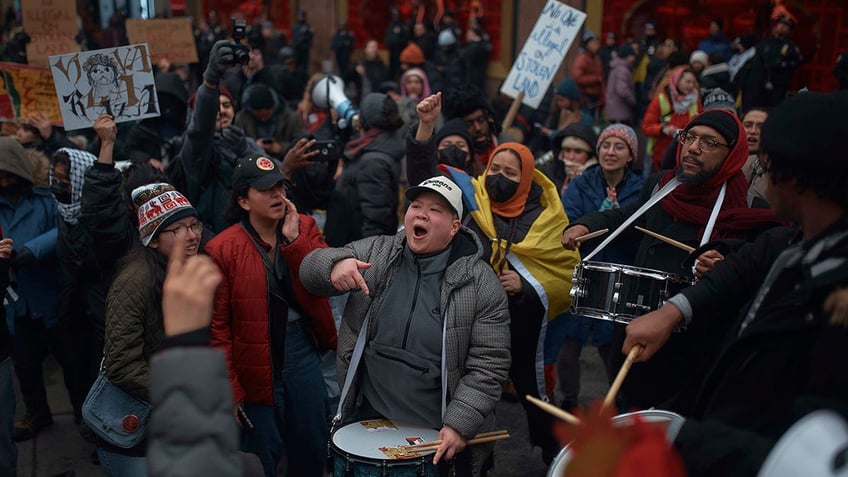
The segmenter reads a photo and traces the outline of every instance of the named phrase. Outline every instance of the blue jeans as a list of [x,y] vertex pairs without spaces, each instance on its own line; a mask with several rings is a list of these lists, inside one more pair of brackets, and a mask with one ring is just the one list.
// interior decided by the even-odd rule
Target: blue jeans
[[14,390],[12,380],[12,360],[8,357],[0,363],[0,475],[7,475],[13,477],[16,475],[17,458],[17,447],[14,438],[14,420],[16,408],[16,403]]
[[147,477],[146,460],[145,456],[132,456],[110,450],[99,445],[97,449],[97,454],[100,464],[102,470],[107,477]]
[[285,368],[274,372],[274,406],[245,402],[244,409],[254,426],[254,431],[242,430],[241,451],[257,454],[261,461],[267,477],[275,477],[277,464],[283,456],[288,456],[288,474],[304,477],[322,477],[326,466],[328,434],[326,415],[326,392],[318,351],[312,340],[299,323],[288,324],[286,333],[285,356]]

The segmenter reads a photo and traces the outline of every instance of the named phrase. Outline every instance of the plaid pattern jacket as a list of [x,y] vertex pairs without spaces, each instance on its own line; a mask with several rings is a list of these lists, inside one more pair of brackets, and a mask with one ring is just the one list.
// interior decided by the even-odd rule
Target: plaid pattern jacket
[[[455,429],[467,438],[494,427],[494,410],[501,393],[501,386],[508,374],[510,363],[509,315],[506,294],[491,267],[481,259],[481,246],[474,233],[463,227],[454,239],[454,246],[441,290],[441,311],[447,320],[445,343],[447,382],[447,405],[442,423]],[[370,290],[370,296],[356,290],[350,293],[339,331],[337,371],[340,386],[344,383],[357,337],[367,314],[371,314],[368,337],[373,337],[373,323],[380,318],[373,315],[380,307],[386,287],[396,272],[405,242],[405,232],[401,230],[393,236],[376,236],[357,241],[340,248],[319,249],[312,252],[302,262],[300,273],[304,286],[313,293],[324,296],[340,294],[329,281],[334,263],[352,257],[371,264],[371,269],[360,270]],[[342,408],[342,421],[354,411],[361,377],[356,376]]]

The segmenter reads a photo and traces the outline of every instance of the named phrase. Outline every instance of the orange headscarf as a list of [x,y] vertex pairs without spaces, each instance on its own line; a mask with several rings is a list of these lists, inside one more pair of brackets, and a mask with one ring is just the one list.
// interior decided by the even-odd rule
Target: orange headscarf
[[492,163],[492,159],[499,153],[506,150],[513,152],[519,156],[521,169],[521,177],[516,193],[508,201],[501,203],[491,201],[491,208],[492,212],[502,217],[511,218],[519,216],[524,210],[528,196],[534,177],[535,159],[531,151],[522,144],[514,142],[508,142],[498,146],[491,154],[483,179],[489,175],[489,169]]

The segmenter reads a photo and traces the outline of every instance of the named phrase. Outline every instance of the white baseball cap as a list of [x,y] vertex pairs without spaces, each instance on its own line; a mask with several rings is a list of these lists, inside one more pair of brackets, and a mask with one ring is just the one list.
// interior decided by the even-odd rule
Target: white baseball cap
[[421,193],[427,191],[432,191],[442,196],[451,206],[456,212],[458,217],[462,218],[463,209],[462,200],[462,193],[458,185],[448,178],[444,176],[436,176],[423,181],[417,186],[409,188],[406,192],[406,199],[413,200]]

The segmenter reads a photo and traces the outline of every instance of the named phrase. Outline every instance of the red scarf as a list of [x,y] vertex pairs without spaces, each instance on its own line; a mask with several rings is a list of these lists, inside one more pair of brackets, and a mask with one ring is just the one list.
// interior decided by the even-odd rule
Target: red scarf
[[[722,184],[727,183],[725,197],[710,240],[722,238],[741,238],[754,229],[769,225],[778,225],[782,223],[774,215],[770,209],[758,209],[748,207],[747,200],[748,184],[741,170],[747,159],[748,152],[747,141],[743,126],[737,117],[733,115],[739,131],[739,138],[717,174],[704,183],[699,185],[683,184],[678,186],[660,202],[663,209],[672,216],[675,220],[700,225],[702,234],[710,217]],[[660,188],[675,177],[675,170],[667,172],[658,183]],[[679,143],[677,154],[677,167],[680,168],[680,158],[683,145]]]
[[376,129],[369,129],[369,130],[362,132],[359,137],[350,141],[345,148],[345,156],[350,159],[353,159],[359,156],[364,148],[374,141],[383,131]]

